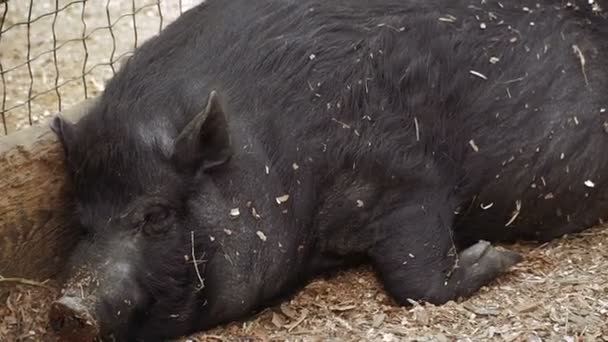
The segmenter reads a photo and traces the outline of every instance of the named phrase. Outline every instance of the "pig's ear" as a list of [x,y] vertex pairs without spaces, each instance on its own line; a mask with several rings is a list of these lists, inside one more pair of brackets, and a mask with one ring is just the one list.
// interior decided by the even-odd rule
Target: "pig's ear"
[[225,164],[230,158],[232,154],[231,147],[231,142],[226,115],[217,92],[212,90],[209,95],[205,109],[199,113],[189,122],[176,139],[174,147],[174,158],[181,165],[188,167],[201,168],[205,170]]
[[65,153],[68,154],[71,146],[74,139],[75,134],[74,129],[74,125],[68,121],[59,113],[57,113],[52,120],[50,124],[50,129],[55,133],[63,147]]

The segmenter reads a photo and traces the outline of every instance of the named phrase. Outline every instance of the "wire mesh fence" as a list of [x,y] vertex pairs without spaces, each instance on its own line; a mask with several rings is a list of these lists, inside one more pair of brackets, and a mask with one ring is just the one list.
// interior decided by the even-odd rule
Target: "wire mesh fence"
[[101,92],[106,81],[116,73],[122,60],[130,55],[143,41],[156,34],[186,10],[198,4],[201,0],[10,0],[0,0],[0,109],[1,121],[0,130],[6,134],[37,123],[43,118]]

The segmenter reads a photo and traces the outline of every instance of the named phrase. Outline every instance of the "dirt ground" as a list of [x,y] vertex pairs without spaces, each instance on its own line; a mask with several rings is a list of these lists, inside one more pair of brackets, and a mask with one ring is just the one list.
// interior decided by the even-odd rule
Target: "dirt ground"
[[[524,254],[526,259],[511,271],[467,300],[436,306],[414,302],[411,307],[398,307],[387,296],[377,279],[367,267],[342,272],[330,279],[316,279],[290,299],[243,322],[236,322],[199,334],[178,340],[179,342],[198,341],[483,341],[561,341],[565,342],[608,341],[608,229],[595,228],[575,236],[565,237],[544,245],[532,244],[520,244],[509,247]],[[56,287],[50,287],[4,284],[12,289],[0,308],[0,341],[56,341],[47,324],[46,316],[50,301],[58,292]]]

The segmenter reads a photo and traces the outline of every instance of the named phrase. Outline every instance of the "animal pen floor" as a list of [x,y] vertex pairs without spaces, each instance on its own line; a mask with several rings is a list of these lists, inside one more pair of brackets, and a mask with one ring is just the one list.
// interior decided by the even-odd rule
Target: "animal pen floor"
[[[608,341],[608,229],[594,229],[577,235],[557,240],[541,246],[534,244],[518,245],[512,248],[524,253],[525,261],[468,300],[458,303],[451,302],[442,306],[417,305],[402,309],[393,304],[368,268],[345,271],[330,279],[314,281],[282,305],[268,309],[244,322],[230,324],[180,341],[286,340],[395,341],[452,341],[456,340],[537,341]],[[59,292],[52,282],[46,287],[1,282],[0,286],[10,288],[9,296],[0,299],[0,341],[55,341],[47,322],[47,312],[50,302]],[[34,91],[41,91],[53,86],[55,81],[52,55],[45,55],[32,63]],[[30,82],[27,68],[20,68],[10,75],[7,95],[12,106],[29,91]],[[0,48],[3,60],[23,57],[23,31],[14,30],[7,32]],[[106,35],[94,34],[88,39],[89,66],[107,57],[110,50]],[[73,29],[82,20],[77,9],[68,9],[64,22],[57,25],[57,37],[66,41],[80,34]],[[89,96],[98,94],[111,73],[108,67],[95,69],[87,79]],[[55,92],[38,97],[32,105],[32,112],[47,115],[58,108]],[[75,58],[65,58],[59,61],[60,82],[77,76],[83,65]],[[77,82],[71,82],[62,88],[63,107],[69,106],[83,97],[83,87]],[[121,39],[117,45],[116,56],[132,44],[130,21],[125,19],[126,25],[115,27],[115,35]],[[32,26],[32,56],[37,55],[45,40],[49,40],[49,29],[42,26]],[[26,106],[8,113],[9,132],[28,124]],[[104,7],[90,5],[86,17],[90,22],[105,20]],[[159,21],[139,20],[140,39],[157,29]],[[81,42],[66,43],[63,51],[80,57]],[[141,11],[142,16],[153,17],[154,6]],[[13,3],[17,11],[23,12],[27,1]],[[53,6],[50,0],[40,0],[40,4]],[[122,7],[127,1],[114,1]],[[48,16],[39,22],[53,20]]]
[[[373,274],[366,267],[341,273],[331,279],[317,279],[282,304],[265,310],[247,321],[229,324],[179,341],[339,341],[535,341],[608,341],[608,230],[596,228],[576,235],[559,239],[547,244],[519,244],[510,248],[524,253],[525,261],[469,299],[440,306],[415,304],[411,307],[398,307],[389,299]],[[46,315],[51,300],[59,292],[55,287],[45,288],[39,286],[11,285],[12,290],[0,308],[0,341],[55,341],[48,325]]]

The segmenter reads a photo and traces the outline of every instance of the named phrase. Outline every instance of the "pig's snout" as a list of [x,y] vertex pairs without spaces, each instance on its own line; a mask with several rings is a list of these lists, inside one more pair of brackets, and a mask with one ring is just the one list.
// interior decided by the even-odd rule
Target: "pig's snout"
[[95,341],[99,334],[99,327],[98,322],[93,313],[94,309],[91,304],[81,297],[70,295],[63,296],[54,302],[52,304],[49,315],[51,328],[58,334],[62,341],[82,342],[89,341]]
[[69,291],[53,303],[49,314],[50,324],[52,328],[62,341],[77,342],[110,341],[120,341],[125,340],[130,328],[129,324],[134,318],[137,300],[136,295],[128,296],[134,299],[125,299],[125,295],[117,295],[115,291],[108,292],[98,290],[84,298],[79,294],[74,294],[74,291]]
[[75,342],[96,341],[120,341],[125,340],[130,328],[130,324],[139,308],[145,305],[145,298],[135,279],[131,265],[127,263],[111,260],[105,263],[96,264],[95,267],[89,265],[82,267],[82,271],[76,272],[67,283],[61,298],[52,303],[51,310],[49,314],[50,324],[52,328],[62,340]]
[[71,265],[66,270],[66,278],[61,298],[53,302],[49,314],[50,326],[62,341],[123,341],[128,340],[138,318],[148,305],[147,296],[138,282],[136,268],[139,252],[134,239],[120,236],[111,239],[103,239],[98,237],[94,240],[83,240],[76,248],[71,258]]

